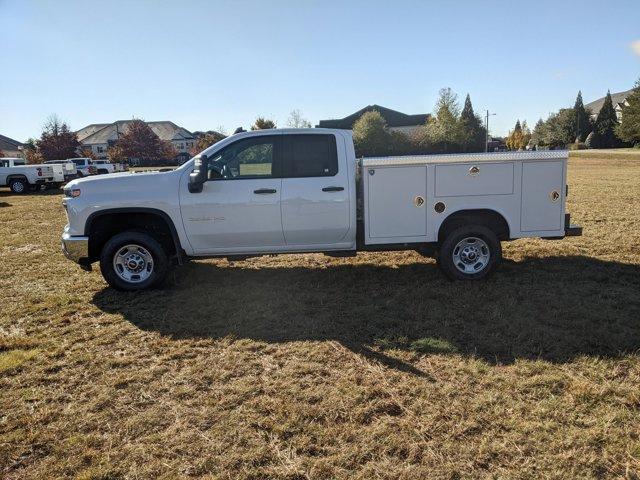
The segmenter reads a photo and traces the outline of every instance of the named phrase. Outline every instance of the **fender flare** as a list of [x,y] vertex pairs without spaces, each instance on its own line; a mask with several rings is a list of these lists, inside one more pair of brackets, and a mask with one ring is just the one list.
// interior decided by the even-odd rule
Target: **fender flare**
[[169,228],[176,252],[178,263],[181,265],[185,256],[174,222],[168,214],[162,210],[153,208],[137,207],[121,207],[119,208],[111,208],[97,211],[90,214],[87,218],[84,229],[84,235],[89,236],[93,222],[99,218],[110,214],[131,213],[144,213],[158,216],[166,222]]
[[513,232],[513,227],[509,221],[508,216],[498,209],[493,207],[483,206],[478,207],[470,208],[463,207],[459,208],[454,211],[449,213],[439,224],[437,230],[437,238],[439,238],[442,230],[443,226],[448,220],[457,215],[463,215],[467,213],[472,214],[481,212],[485,212],[497,215],[499,217],[500,217],[505,224],[508,230],[508,235],[510,239],[512,230]]
[[11,174],[6,177],[6,185],[8,186],[12,180],[16,179],[23,180],[28,184],[30,185],[29,179],[28,179],[26,175],[22,174]]

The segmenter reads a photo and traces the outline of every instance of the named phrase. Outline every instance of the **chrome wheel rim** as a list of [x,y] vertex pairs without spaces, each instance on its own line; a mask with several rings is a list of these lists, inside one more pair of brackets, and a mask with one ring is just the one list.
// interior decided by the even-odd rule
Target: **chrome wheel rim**
[[25,187],[23,183],[18,181],[13,183],[13,191],[17,193],[21,193],[24,191]]
[[488,245],[483,239],[476,237],[467,237],[456,244],[452,254],[452,259],[455,266],[459,271],[465,274],[472,274],[480,272],[486,268],[490,260],[490,250]]
[[154,266],[153,256],[144,247],[134,244],[130,244],[119,248],[116,252],[113,259],[113,268],[117,275],[123,280],[129,283],[139,283],[148,279],[153,272]]

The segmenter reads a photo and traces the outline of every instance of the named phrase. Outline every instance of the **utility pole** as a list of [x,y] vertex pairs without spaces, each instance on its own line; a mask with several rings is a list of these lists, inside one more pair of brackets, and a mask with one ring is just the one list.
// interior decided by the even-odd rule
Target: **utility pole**
[[496,115],[496,113],[490,113],[489,110],[486,110],[486,119],[485,123],[486,129],[485,150],[485,152],[488,152],[489,134],[489,118],[490,114],[492,116]]

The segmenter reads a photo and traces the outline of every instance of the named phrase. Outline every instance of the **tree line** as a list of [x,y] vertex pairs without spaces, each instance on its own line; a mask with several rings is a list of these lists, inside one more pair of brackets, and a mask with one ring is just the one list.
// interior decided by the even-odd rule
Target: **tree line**
[[[353,125],[353,136],[357,156],[365,156],[484,152],[487,132],[482,120],[474,111],[469,93],[461,110],[457,96],[449,87],[440,90],[434,113],[426,122],[408,135],[389,128],[381,114],[376,111],[365,112]],[[606,96],[603,105],[594,120],[589,110],[585,108],[580,90],[572,108],[563,108],[552,114],[545,120],[540,119],[531,132],[526,122],[518,120],[505,141],[507,148],[514,150],[537,148],[611,148],[623,146],[640,146],[640,78],[621,109],[621,120],[617,116],[610,92]],[[144,161],[169,161],[177,158],[178,152],[170,142],[160,139],[143,120],[133,119],[117,141],[107,148],[107,158],[113,161],[127,161],[134,158]],[[76,135],[65,122],[54,115],[48,118],[39,139],[29,138],[23,149],[25,158],[31,163],[81,156],[95,158],[91,149],[83,149]],[[190,152],[193,156],[227,136],[221,127],[216,131],[194,132],[196,140]],[[293,110],[286,122],[289,128],[311,128],[311,123],[297,110]],[[278,128],[274,120],[259,115],[250,128],[254,130]]]
[[617,116],[610,92],[605,97],[603,105],[594,120],[591,111],[585,108],[580,90],[578,93],[573,108],[562,108],[557,112],[551,113],[546,120],[539,119],[531,133],[524,122],[517,121],[514,129],[510,131],[506,141],[507,146],[511,149],[516,150],[535,147],[580,149],[585,148],[615,148],[627,146],[640,146],[640,80],[638,80],[631,93],[626,100],[627,105],[621,106],[621,120]]
[[469,93],[465,99],[464,105],[461,110],[457,95],[449,88],[442,88],[435,106],[435,115],[429,117],[426,123],[420,126],[408,135],[389,128],[381,114],[376,111],[365,112],[353,125],[353,136],[357,156],[402,155],[471,152],[480,152],[485,150],[486,130],[481,119],[474,111]]

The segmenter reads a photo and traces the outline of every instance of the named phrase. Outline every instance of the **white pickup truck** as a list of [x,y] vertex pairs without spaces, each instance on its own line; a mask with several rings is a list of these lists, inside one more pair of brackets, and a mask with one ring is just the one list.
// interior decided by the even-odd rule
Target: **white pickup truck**
[[98,174],[98,171],[90,158],[82,157],[77,158],[71,158],[66,160],[72,162],[76,165],[76,175],[80,178]]
[[92,163],[96,168],[98,174],[103,174],[123,172],[129,169],[122,163],[112,163],[107,160],[93,160]]
[[57,184],[53,166],[47,165],[26,165],[26,161],[21,158],[6,158],[0,158],[0,186],[8,186],[13,193],[20,194],[40,189],[44,185],[53,185]]
[[70,160],[51,160],[43,162],[47,165],[60,165],[62,172],[64,183],[74,179],[78,177],[76,165]]
[[426,255],[436,255],[443,272],[452,279],[481,279],[493,271],[501,260],[501,242],[526,237],[560,238],[581,234],[581,227],[571,226],[565,213],[567,152],[563,151],[417,156],[356,159],[351,131],[322,129],[248,131],[225,138],[173,171],[114,175],[75,180],[66,186],[63,202],[69,220],[61,239],[64,254],[87,270],[97,260],[106,281],[117,290],[138,290],[160,284],[171,265],[191,258],[212,257],[244,258],[264,254],[319,252],[336,256],[352,256],[358,251],[415,250]]

